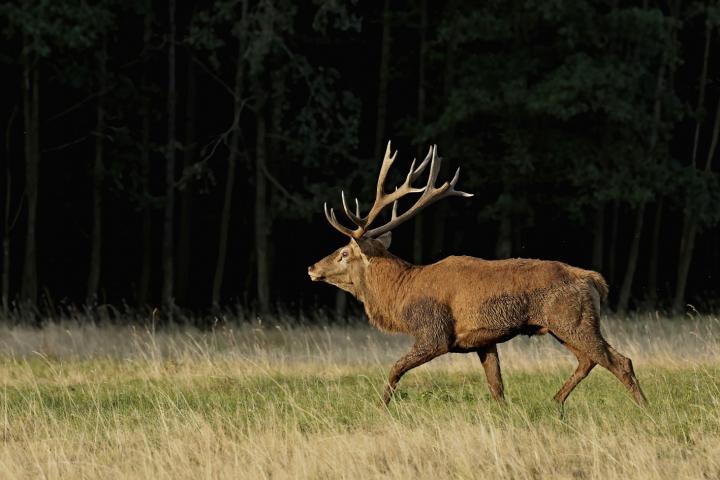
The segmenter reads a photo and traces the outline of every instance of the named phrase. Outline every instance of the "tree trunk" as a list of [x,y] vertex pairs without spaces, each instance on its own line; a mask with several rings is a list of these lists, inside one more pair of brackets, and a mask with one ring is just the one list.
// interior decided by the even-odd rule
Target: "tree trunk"
[[711,255],[709,264],[712,271],[720,271],[720,228],[716,227],[710,231],[710,235]]
[[99,88],[100,94],[98,98],[96,117],[95,146],[95,156],[93,170],[93,224],[91,238],[91,245],[90,264],[87,287],[86,300],[86,306],[96,305],[100,278],[101,268],[102,234],[102,195],[104,172],[103,158],[105,122],[104,99],[107,80],[107,40],[104,36],[100,54],[99,77]]
[[429,253],[426,261],[431,262],[438,261],[443,254],[444,250],[446,221],[449,209],[446,203],[440,202],[436,204],[431,220],[432,224],[430,230],[430,238]]
[[345,320],[347,313],[347,302],[348,294],[342,290],[338,289],[336,296],[335,309],[335,313],[336,319],[341,320]]
[[[218,309],[219,305],[222,286],[227,248],[228,231],[231,212],[232,193],[234,187],[236,164],[236,156],[237,142],[230,142],[235,147],[229,154],[223,206],[221,217],[217,258],[215,271],[213,280],[212,301],[213,308]],[[233,133],[233,138],[237,135]]]
[[[444,251],[446,219],[450,210],[447,202],[438,202],[434,209],[431,232],[430,261],[437,261],[442,255]],[[449,104],[451,94],[455,85],[456,36],[452,35],[445,49],[445,62],[443,80],[443,96],[446,104]],[[441,135],[442,148],[447,148],[453,144],[453,130],[449,129]],[[448,14],[452,14],[457,7],[457,2],[451,0],[446,5],[445,10]]]
[[[683,309],[685,301],[685,292],[687,283],[687,279],[694,249],[695,239],[699,226],[699,215],[686,206],[682,232],[678,267],[676,288],[673,303],[673,313],[681,313]],[[717,104],[715,115],[715,120],[712,133],[711,144],[706,159],[704,171],[708,175],[711,171],[712,163],[718,142],[718,137],[720,133],[720,98]]]
[[11,198],[11,181],[10,170],[8,166],[6,173],[6,188],[4,216],[3,251],[2,291],[1,296],[3,314],[7,316],[10,308],[9,296],[10,286],[10,255],[11,251],[10,238],[10,233],[9,229],[10,225],[9,219],[10,211],[9,207]]
[[375,158],[380,158],[383,153],[387,139],[385,139],[386,130],[388,85],[389,81],[390,48],[391,42],[391,23],[390,0],[384,0],[383,11],[383,25],[381,45],[381,53],[379,73],[377,113],[376,120],[375,146],[374,153]]
[[617,243],[619,223],[619,203],[616,199],[613,203],[612,212],[612,216],[609,247],[608,252],[607,279],[610,285],[615,284],[615,278],[617,259]]
[[[644,213],[646,205],[644,201],[641,202],[636,211],[634,231],[628,257],[628,262],[622,284],[618,304],[617,310],[622,313],[626,312],[632,290],[632,285],[636,269],[639,252],[639,245],[644,219]],[[659,128],[662,115],[662,93],[664,89],[665,72],[669,62],[668,55],[668,51],[669,47],[666,47],[658,72],[656,82],[656,88],[654,94],[653,119],[651,131],[646,153],[648,162],[652,161],[655,154],[659,133]]]
[[[427,0],[420,0],[420,8],[421,20],[420,25],[420,42],[418,68],[417,117],[418,128],[422,128],[424,122],[426,105],[425,72],[425,68],[428,44],[426,37],[427,29]],[[422,264],[423,260],[423,249],[424,241],[423,222],[423,214],[419,213],[414,220],[414,230],[413,253],[414,263],[418,265]],[[423,147],[418,144],[417,153],[419,159],[423,153]]]
[[[187,303],[189,290],[189,269],[191,254],[191,233],[193,192],[187,180],[180,191],[180,207],[179,232],[177,250],[177,270],[176,287],[178,303]],[[196,84],[194,63],[188,55],[187,76],[187,90],[186,95],[184,152],[183,157],[183,177],[189,168],[195,163],[197,150],[195,134],[196,98]]]
[[699,88],[696,109],[696,113],[698,116],[694,132],[693,143],[693,147],[691,159],[691,163],[693,168],[695,167],[699,144],[699,140],[702,122],[699,116],[701,111],[704,107],[704,102],[707,83],[708,65],[710,47],[710,43],[712,35],[712,23],[706,20],[705,39],[703,61],[699,83]]
[[602,272],[603,268],[604,239],[605,233],[605,209],[603,204],[601,204],[596,211],[595,214],[593,232],[592,269],[598,272]]
[[[228,158],[228,167],[225,187],[224,198],[219,235],[218,250],[215,272],[213,281],[212,300],[212,308],[218,308],[222,289],[227,248],[228,232],[231,214],[232,198],[235,179],[235,173],[238,154],[240,134],[240,117],[243,105],[242,98],[244,86],[244,64],[243,59],[245,48],[242,34],[238,33],[238,55],[236,63],[234,94],[234,107],[233,128],[230,143],[230,150]],[[264,170],[260,170],[262,178],[265,178]],[[245,29],[239,28],[241,32]],[[242,17],[245,18],[245,12]]]
[[658,274],[659,250],[662,218],[664,201],[662,196],[657,201],[653,225],[652,236],[650,246],[648,274],[647,291],[647,300],[648,308],[652,309],[656,308],[658,288],[657,284]]
[[11,204],[12,198],[11,191],[12,187],[11,154],[11,141],[12,127],[17,114],[17,109],[14,108],[10,116],[6,127],[5,138],[5,194],[4,205],[3,228],[3,262],[1,299],[2,303],[2,310],[5,315],[9,314],[10,304],[10,268],[11,254],[10,234],[13,227],[10,217],[11,213]]
[[506,215],[501,219],[499,227],[495,253],[496,259],[502,259],[509,258],[512,253],[512,222],[510,216]]
[[26,38],[23,53],[23,80],[22,85],[24,108],[25,135],[26,176],[27,224],[26,229],[24,262],[22,279],[21,298],[26,304],[35,307],[37,299],[36,231],[38,194],[39,164],[39,86],[37,65],[33,65],[33,61],[28,51],[30,47]]
[[423,243],[424,238],[423,227],[423,218],[422,214],[417,214],[414,219],[413,238],[413,262],[417,265],[421,265],[423,261]]
[[675,293],[672,308],[672,313],[679,314],[684,311],[685,301],[685,292],[687,284],[687,280],[694,246],[697,228],[697,222],[693,215],[687,215],[683,222],[682,236],[680,246],[679,258],[677,272],[677,280]]
[[624,314],[628,308],[630,296],[632,292],[632,285],[639,255],[640,240],[642,235],[642,231],[644,220],[645,205],[641,204],[636,210],[635,215],[633,234],[627,260],[627,264],[618,300],[617,311]]
[[257,104],[256,111],[256,157],[255,174],[256,178],[255,193],[255,244],[257,268],[257,295],[259,312],[264,315],[270,311],[270,304],[268,250],[267,186],[265,173],[266,167],[266,121],[265,114],[266,94],[262,86],[257,86],[256,91]]
[[175,40],[176,36],[175,7],[175,0],[169,0],[169,23],[170,27],[168,47],[168,94],[167,98],[168,132],[166,151],[165,191],[162,254],[163,280],[161,300],[163,306],[167,311],[168,316],[172,318],[172,311],[174,306],[173,291],[174,276],[173,271],[173,251],[174,243],[173,239],[174,219],[175,167],[176,134],[175,130],[176,104]]
[[141,83],[142,87],[141,114],[141,122],[140,179],[143,198],[142,211],[142,234],[141,238],[142,252],[142,257],[137,299],[138,307],[143,307],[147,304],[149,292],[152,261],[152,206],[150,200],[150,145],[151,111],[148,84],[149,59],[147,57],[152,37],[152,12],[150,7],[144,18],[144,31],[143,35],[144,53],[144,62]]

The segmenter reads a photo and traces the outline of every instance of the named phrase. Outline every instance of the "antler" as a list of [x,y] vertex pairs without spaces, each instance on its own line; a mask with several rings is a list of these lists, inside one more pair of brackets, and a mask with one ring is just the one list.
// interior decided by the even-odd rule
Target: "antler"
[[[454,188],[459,178],[459,168],[450,182],[445,182],[439,188],[435,186],[441,163],[441,158],[437,156],[437,145],[431,146],[423,162],[416,168],[414,159],[404,183],[389,194],[385,193],[384,184],[389,170],[397,155],[397,151],[391,156],[391,144],[388,142],[383,162],[378,177],[375,202],[366,216],[361,218],[358,200],[355,198],[356,208],[354,213],[349,209],[343,191],[341,193],[344,212],[357,228],[350,229],[342,225],[337,219],[332,208],[328,214],[327,204],[323,205],[327,219],[332,226],[345,235],[355,238],[359,238],[364,235],[370,237],[376,237],[393,229],[397,226],[415,215],[423,208],[445,197],[453,196],[472,197],[472,194],[455,190]],[[405,212],[397,216],[397,204],[399,199],[410,193],[423,193],[416,202]],[[388,223],[370,230],[368,228],[384,208],[393,203],[391,219]],[[426,185],[421,188],[416,188],[411,185],[425,170],[429,162],[430,170]]]

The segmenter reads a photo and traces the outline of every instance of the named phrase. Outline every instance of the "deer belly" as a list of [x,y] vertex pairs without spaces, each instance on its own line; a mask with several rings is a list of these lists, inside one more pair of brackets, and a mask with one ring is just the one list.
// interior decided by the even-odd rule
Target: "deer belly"
[[462,331],[456,333],[455,342],[452,349],[467,350],[471,350],[498,343],[504,342],[512,338],[523,331],[519,328],[504,329],[482,328],[476,328]]

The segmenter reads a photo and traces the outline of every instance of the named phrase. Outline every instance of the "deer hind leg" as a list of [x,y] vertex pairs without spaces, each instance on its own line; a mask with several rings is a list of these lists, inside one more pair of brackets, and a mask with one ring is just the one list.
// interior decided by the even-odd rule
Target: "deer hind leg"
[[398,383],[402,376],[410,370],[419,366],[443,354],[448,352],[448,344],[440,345],[432,343],[420,342],[416,342],[408,353],[399,359],[392,368],[389,377],[383,396],[383,403],[387,406],[392,398]]
[[641,406],[647,405],[647,401],[640,387],[634,372],[631,360],[625,357],[612,348],[602,336],[597,326],[589,326],[573,333],[553,331],[553,333],[560,341],[571,345],[595,363],[601,365],[615,375],[622,384],[628,389],[636,403]]
[[496,345],[492,345],[482,349],[477,352],[484,369],[488,383],[490,391],[493,397],[498,403],[503,404],[504,402],[504,388],[501,373],[498,354]]
[[562,344],[572,352],[578,360],[578,365],[575,371],[553,398],[562,406],[569,395],[580,382],[586,377],[596,364],[593,360],[581,351],[565,342],[561,341]]
[[611,359],[607,368],[626,386],[633,396],[636,403],[641,406],[645,406],[648,402],[641,389],[633,368],[632,361],[618,352],[606,342],[605,346],[607,350],[607,354]]

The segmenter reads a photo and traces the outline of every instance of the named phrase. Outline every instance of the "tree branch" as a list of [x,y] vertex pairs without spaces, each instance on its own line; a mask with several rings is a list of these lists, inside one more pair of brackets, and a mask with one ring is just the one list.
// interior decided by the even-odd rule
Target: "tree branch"
[[[362,158],[349,154],[345,151],[341,149],[334,147],[326,145],[320,144],[319,147],[325,150],[330,153],[338,155],[348,160],[359,163],[365,163],[372,160],[372,158]],[[297,140],[287,136],[279,134],[268,134],[269,137],[282,142],[287,145],[294,145],[301,144],[301,142]]]
[[266,166],[263,166],[262,169],[263,173],[273,186],[285,196],[298,206],[300,207],[304,207],[303,203],[298,197],[294,195],[283,186],[278,179],[273,176],[268,170]]
[[103,96],[113,89],[115,85],[112,85],[107,88],[101,91],[93,93],[71,106],[64,110],[54,115],[42,122],[44,125],[58,119],[80,108],[89,102],[98,97]]
[[189,53],[193,61],[199,66],[210,76],[224,88],[229,95],[233,98],[235,97],[234,90],[217,75],[213,72],[201,61],[197,57],[191,53]]
[[41,153],[45,153],[50,152],[61,150],[76,144],[80,143],[86,139],[91,135],[89,134],[87,135],[86,135],[71,141],[54,147],[50,147],[42,150]]
[[23,208],[26,195],[26,190],[23,190],[22,194],[20,198],[20,202],[15,213],[15,215],[12,221],[9,225],[8,228],[8,232],[11,232],[14,228],[15,225],[19,218]]

